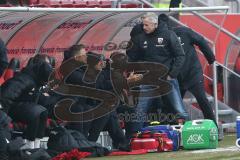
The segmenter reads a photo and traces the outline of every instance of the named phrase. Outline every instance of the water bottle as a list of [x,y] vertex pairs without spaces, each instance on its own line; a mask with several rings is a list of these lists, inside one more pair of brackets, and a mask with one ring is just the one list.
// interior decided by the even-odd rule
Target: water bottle
[[240,116],[237,116],[236,121],[236,130],[237,136],[236,145],[239,149],[240,147]]
[[236,127],[237,139],[239,139],[240,137],[240,116],[237,116],[236,121]]

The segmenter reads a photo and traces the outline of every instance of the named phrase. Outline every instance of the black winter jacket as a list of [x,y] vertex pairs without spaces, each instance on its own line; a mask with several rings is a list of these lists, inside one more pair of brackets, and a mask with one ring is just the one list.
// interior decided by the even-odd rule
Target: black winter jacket
[[9,107],[14,107],[15,105],[14,104],[18,102],[33,102],[35,101],[35,97],[29,94],[33,89],[33,88],[37,89],[41,86],[46,82],[47,82],[48,77],[52,71],[52,69],[50,65],[49,66],[46,62],[42,62],[37,64],[31,65],[29,65],[25,68],[18,74],[4,83],[1,87],[1,95],[0,100],[3,104],[4,111],[9,109]]
[[196,83],[203,80],[203,73],[201,65],[196,51],[194,45],[198,46],[199,48],[202,52],[207,60],[209,64],[211,64],[215,61],[215,57],[212,51],[203,37],[189,28],[185,27],[176,27],[178,28],[173,28],[173,30],[180,39],[182,47],[183,47],[185,54],[185,60],[184,64],[181,69],[181,71],[178,77],[179,84],[181,88],[186,89],[187,89]]
[[[86,66],[79,68],[75,70],[66,78],[65,83],[68,84],[83,86],[87,86],[86,85],[83,81],[84,75],[86,70]],[[77,102],[77,103],[82,105],[83,106],[87,104],[91,104],[91,102],[92,100],[88,98],[83,97],[79,97],[75,96],[74,98]],[[90,86],[93,87],[93,86],[94,85]]]
[[[86,86],[92,88],[100,89],[104,90],[108,90],[112,89],[109,83],[111,83],[109,78],[108,80],[107,77],[106,71],[101,71],[97,77],[96,82],[94,83],[86,83],[84,78],[86,70],[86,67],[84,66],[79,68],[74,71],[67,77],[65,82],[66,84],[70,84],[82,86]],[[73,113],[74,112],[85,111],[95,107],[98,103],[98,101],[90,98],[87,98],[79,96],[73,96],[75,97],[70,97],[73,98],[76,102],[75,104],[72,108]],[[79,108],[80,107],[82,108]]]
[[143,61],[160,63],[168,67],[169,69],[169,74],[172,78],[176,78],[184,62],[185,56],[184,52],[175,33],[172,31],[168,30],[167,25],[162,23],[162,25],[160,24],[159,26],[153,33],[149,34],[141,33],[133,37],[132,38],[133,46],[128,51],[127,49],[127,53],[129,60],[134,62],[138,61],[143,62]]

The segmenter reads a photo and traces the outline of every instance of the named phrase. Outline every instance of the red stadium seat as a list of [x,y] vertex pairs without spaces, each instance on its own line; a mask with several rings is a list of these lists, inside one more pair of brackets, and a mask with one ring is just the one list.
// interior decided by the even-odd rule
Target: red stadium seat
[[[28,3],[29,7],[48,7],[46,3],[45,4],[45,0],[28,0]],[[25,1],[27,0],[23,0],[21,1]],[[24,2],[25,4],[27,3],[25,2]]]
[[3,76],[2,75],[0,78],[0,87],[5,81]]
[[0,4],[0,7],[13,7],[13,5],[9,4]]
[[14,76],[14,70],[9,68],[5,69],[3,76],[4,81],[6,81]]
[[62,1],[60,0],[45,0],[45,5],[48,7],[56,8],[61,7],[61,5]]
[[[30,5],[35,4],[39,4],[39,1],[41,0],[28,0],[28,4]],[[25,3],[27,3],[26,0],[20,0],[23,1],[21,2],[25,1]]]
[[73,8],[74,6],[73,0],[62,0],[61,3],[62,1],[61,6],[61,7],[68,8]]
[[90,8],[100,7],[100,5],[98,1],[96,0],[87,0],[86,3],[87,3],[87,7]]
[[144,4],[143,7],[144,8],[152,8],[148,5]]
[[87,6],[87,2],[83,0],[74,0],[73,3],[75,8],[86,8]]
[[112,6],[112,2],[109,0],[101,0],[100,2],[99,0],[100,7],[103,8],[111,8]]
[[133,3],[123,3],[122,5],[121,3],[121,8],[140,8],[141,6],[141,4]]
[[14,76],[17,70],[19,70],[20,66],[20,61],[18,59],[14,58],[12,58],[11,61],[10,61],[8,66],[4,71],[1,77],[0,78],[0,85],[1,85],[6,81]]

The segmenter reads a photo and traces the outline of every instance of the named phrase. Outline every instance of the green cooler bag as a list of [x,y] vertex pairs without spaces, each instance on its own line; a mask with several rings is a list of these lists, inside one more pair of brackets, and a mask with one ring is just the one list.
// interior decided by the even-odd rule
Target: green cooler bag
[[182,137],[183,145],[184,149],[210,149],[217,148],[218,144],[218,130],[215,124],[212,120],[204,119],[206,120],[195,120],[186,122],[183,127],[182,133]]

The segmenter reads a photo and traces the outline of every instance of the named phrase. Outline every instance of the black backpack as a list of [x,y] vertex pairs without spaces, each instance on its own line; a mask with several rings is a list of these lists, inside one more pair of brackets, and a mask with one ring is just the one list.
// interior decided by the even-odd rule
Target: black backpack
[[49,139],[47,144],[48,148],[48,153],[53,157],[63,152],[67,152],[72,150],[73,149],[78,148],[80,151],[85,152],[89,152],[91,153],[91,157],[96,157],[103,156],[109,154],[109,153],[108,149],[105,148],[98,144],[97,143],[88,141],[86,137],[81,133],[77,131],[72,130],[68,130],[65,128],[61,126],[59,126],[50,131]]
[[110,152],[107,148],[103,147],[99,144],[95,142],[90,141],[81,133],[77,131],[73,130],[69,130],[69,131],[76,141],[79,147],[79,150],[85,152],[89,152],[91,153],[91,157],[96,157],[105,156],[109,154]]
[[71,151],[71,150],[79,147],[76,141],[69,131],[65,128],[61,126],[58,126],[51,130],[50,133],[47,145],[50,152],[55,152],[57,154],[64,152]]

